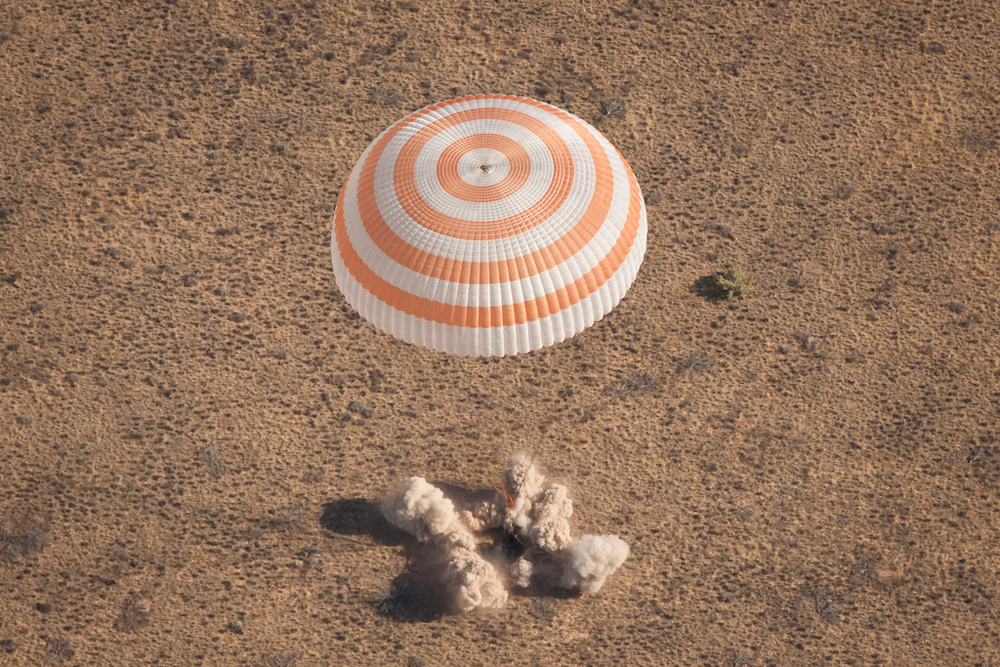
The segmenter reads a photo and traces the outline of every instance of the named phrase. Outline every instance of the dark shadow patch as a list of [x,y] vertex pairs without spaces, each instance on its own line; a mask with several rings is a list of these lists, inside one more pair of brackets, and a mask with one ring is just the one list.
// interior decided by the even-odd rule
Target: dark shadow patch
[[552,580],[543,577],[535,576],[528,587],[523,587],[512,585],[508,588],[510,597],[532,599],[537,607],[547,607],[555,600],[573,600],[581,598],[583,594],[580,590],[560,587]]
[[[498,491],[494,489],[481,489],[473,490],[441,480],[429,479],[428,482],[442,491],[447,499],[451,499],[457,508],[468,506],[480,501],[489,500],[496,498]],[[500,483],[498,476],[497,481],[498,487]]]
[[421,623],[436,621],[453,612],[452,604],[442,584],[447,566],[447,557],[444,551],[431,545],[425,545],[412,538],[405,545],[407,560],[407,568],[390,581],[381,582],[373,592],[373,601],[376,611],[383,617],[402,622]]
[[325,529],[336,535],[351,537],[368,536],[384,546],[403,546],[407,563],[405,570],[393,579],[381,582],[371,592],[370,601],[380,616],[403,622],[429,622],[439,619],[451,610],[441,584],[446,564],[446,555],[434,546],[420,543],[417,539],[388,522],[382,514],[379,503],[363,498],[343,498],[324,503],[320,523]]
[[388,522],[382,514],[380,504],[364,498],[343,498],[324,503],[320,522],[323,527],[335,535],[351,537],[368,536],[384,546],[400,546],[404,548],[407,565],[403,572],[391,580],[382,581],[371,592],[370,601],[380,616],[401,622],[429,622],[439,619],[451,611],[450,604],[441,584],[447,563],[445,552],[432,545],[422,544],[414,537]]
[[740,267],[731,266],[720,272],[699,278],[694,284],[693,289],[697,294],[715,301],[729,301],[743,299],[749,295],[752,285],[744,271]]
[[717,278],[718,274],[714,273],[699,278],[693,283],[692,291],[699,296],[715,301],[722,300],[717,284]]
[[385,520],[377,503],[361,498],[346,498],[331,501],[323,504],[323,512],[319,520],[322,526],[333,533],[346,536],[355,536],[368,535],[383,545],[398,546],[409,537],[406,532],[397,528]]
[[502,529],[499,546],[501,554],[509,561],[514,561],[525,553],[525,546],[514,533]]

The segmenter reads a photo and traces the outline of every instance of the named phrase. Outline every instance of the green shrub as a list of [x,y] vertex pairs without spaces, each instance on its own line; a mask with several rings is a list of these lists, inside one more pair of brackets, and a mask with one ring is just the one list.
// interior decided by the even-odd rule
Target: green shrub
[[736,267],[729,267],[724,271],[715,276],[715,288],[717,296],[722,299],[729,300],[746,297],[749,293],[751,284],[743,270]]

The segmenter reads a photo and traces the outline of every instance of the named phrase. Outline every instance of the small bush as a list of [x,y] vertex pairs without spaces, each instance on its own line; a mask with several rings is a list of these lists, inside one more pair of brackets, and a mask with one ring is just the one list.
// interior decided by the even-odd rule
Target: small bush
[[151,605],[149,601],[132,595],[126,599],[123,605],[123,610],[116,623],[118,629],[131,632],[136,632],[141,628],[149,626],[151,622]]
[[75,652],[73,648],[72,643],[68,638],[59,638],[50,642],[50,645],[45,658],[45,663],[51,663],[69,660],[74,657]]
[[46,520],[29,513],[6,521],[0,521],[0,560],[15,561],[44,549],[48,542],[46,534]]
[[642,371],[629,374],[624,377],[618,386],[609,386],[605,392],[622,398],[627,398],[635,393],[652,392],[658,390],[662,382],[662,378],[659,373],[652,371]]
[[713,363],[713,359],[706,355],[693,352],[678,360],[678,372],[682,373],[685,377],[689,381],[698,374],[709,369]]
[[370,96],[372,101],[390,106],[398,106],[402,101],[398,90],[392,89],[379,86],[373,89]]
[[282,651],[282,652],[270,658],[267,663],[269,667],[294,667],[297,663],[300,655],[291,651]]
[[751,284],[743,270],[736,267],[728,267],[725,271],[715,276],[715,290],[718,298],[729,300],[746,297],[749,293]]
[[626,109],[625,104],[618,98],[604,101],[601,106],[601,113],[605,116],[620,118],[624,117],[626,114]]
[[379,614],[385,616],[392,616],[401,610],[406,604],[409,598],[409,590],[407,584],[388,581],[380,581],[376,588],[375,606]]

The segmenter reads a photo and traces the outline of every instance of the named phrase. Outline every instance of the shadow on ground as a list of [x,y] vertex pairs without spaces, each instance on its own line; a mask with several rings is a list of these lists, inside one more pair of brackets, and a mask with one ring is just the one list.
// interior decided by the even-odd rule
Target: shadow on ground
[[405,532],[388,523],[383,516],[377,503],[363,498],[345,498],[333,500],[324,504],[320,522],[324,528],[338,535],[352,536],[367,535],[386,545],[397,546],[408,536]]
[[389,523],[382,514],[378,503],[362,498],[343,498],[324,503],[320,524],[335,535],[355,537],[366,535],[385,546],[403,546],[407,562],[405,570],[393,579],[382,582],[373,593],[372,599],[378,613],[384,617],[407,622],[427,622],[436,620],[449,613],[450,607],[440,587],[446,563],[443,552],[433,546],[422,544],[414,537]]
[[722,299],[719,293],[717,282],[718,274],[713,273],[708,275],[703,276],[697,279],[692,286],[692,291],[697,295],[712,301],[721,301]]

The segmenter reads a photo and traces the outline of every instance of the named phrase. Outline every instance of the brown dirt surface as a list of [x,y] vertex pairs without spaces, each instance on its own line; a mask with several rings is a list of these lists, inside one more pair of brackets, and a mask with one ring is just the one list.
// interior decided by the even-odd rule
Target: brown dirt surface
[[[0,663],[106,665],[999,665],[1000,478],[1000,178],[1000,21],[996,2],[611,1],[607,2],[123,0],[0,1]],[[489,361],[449,357],[390,339],[353,314],[336,288],[329,255],[331,217],[340,186],[363,149],[388,125],[417,107],[466,93],[517,94],[552,102],[594,123],[630,161],[649,203],[649,248],[636,283],[613,313],[572,340],[533,354]],[[632,546],[631,556],[599,594],[574,596],[540,587],[516,593],[498,613],[444,614],[423,566],[433,555],[384,522],[374,505],[410,474],[472,492],[495,488],[508,453],[519,446],[534,450],[550,475],[570,485],[577,532],[617,533]],[[728,265],[741,266],[753,284],[747,299],[709,299],[699,284]]]

